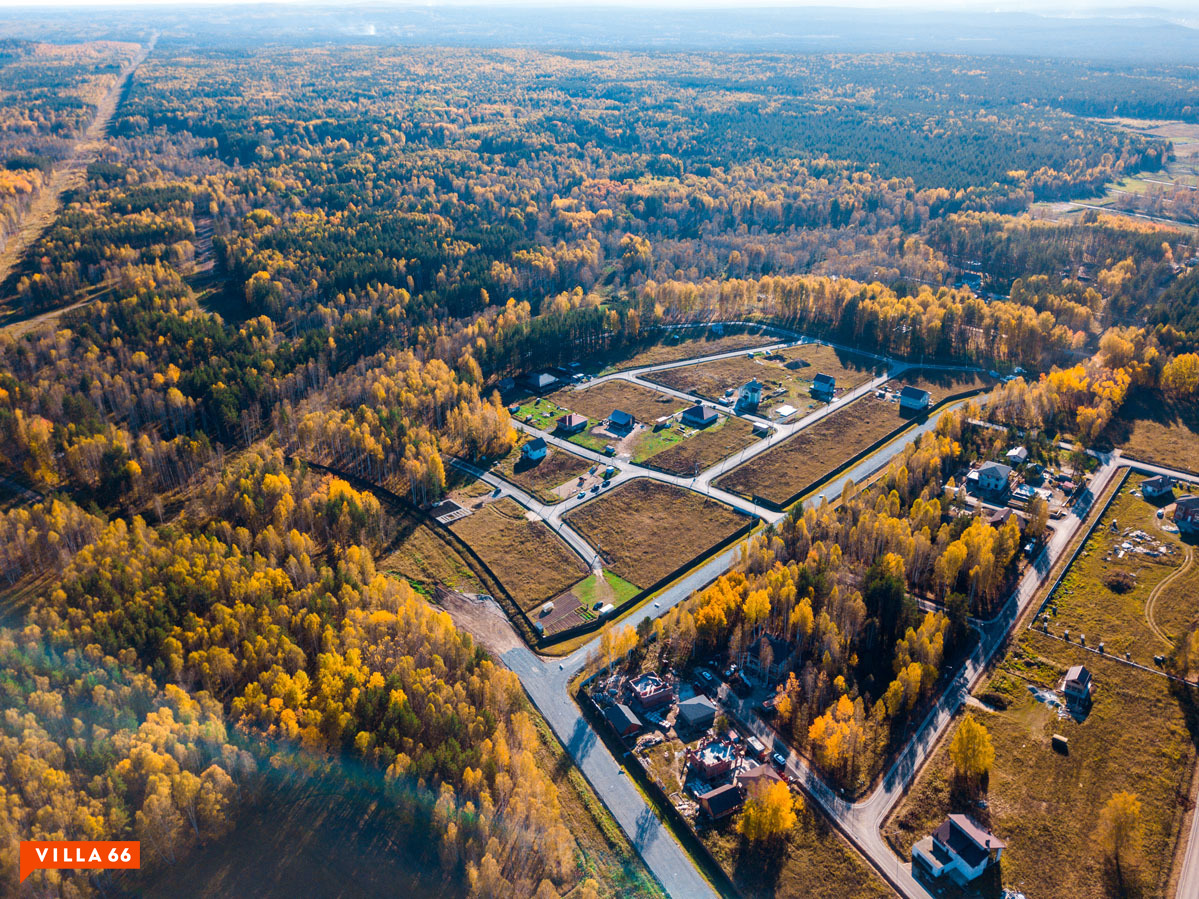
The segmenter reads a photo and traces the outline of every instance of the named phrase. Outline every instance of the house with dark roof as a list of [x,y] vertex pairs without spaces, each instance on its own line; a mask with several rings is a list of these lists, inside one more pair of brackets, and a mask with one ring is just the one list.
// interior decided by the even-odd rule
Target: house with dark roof
[[916,413],[925,411],[931,406],[931,395],[928,391],[906,384],[899,393],[899,403],[901,411]]
[[978,470],[978,485],[981,492],[995,496],[1001,496],[1007,493],[1012,470],[1010,466],[992,461],[983,464]]
[[912,849],[913,870],[922,872],[936,880],[946,876],[960,885],[972,882],[984,873],[989,866],[999,861],[1006,844],[965,814],[951,814],[933,833],[916,843]]
[[631,414],[619,409],[614,409],[608,418],[609,425],[611,430],[622,431],[627,431],[632,429],[635,423],[635,419]]
[[683,411],[680,418],[684,424],[694,428],[703,428],[715,423],[718,418],[716,411],[712,407],[701,404],[697,404]]
[[991,526],[998,529],[1004,527],[1007,523],[1015,514],[1014,510],[1008,507],[996,511],[990,515],[988,522]]
[[558,379],[548,372],[530,372],[523,376],[522,381],[525,386],[530,390],[536,393],[544,393],[553,389],[558,384]]
[[1186,533],[1199,533],[1199,496],[1187,495],[1177,499],[1174,514],[1174,520],[1180,531]]
[[717,788],[697,796],[699,804],[705,815],[712,820],[718,820],[728,816],[739,810],[745,801],[745,792],[739,785],[732,783]]
[[1160,475],[1143,480],[1141,487],[1144,498],[1151,500],[1158,500],[1167,497],[1172,493],[1174,486],[1174,482],[1171,477],[1164,475]]
[[604,717],[620,737],[626,737],[634,734],[641,730],[641,723],[629,707],[621,703],[617,703],[604,710]]
[[[797,648],[781,638],[763,632],[740,656],[739,663],[747,676],[755,676],[763,682],[771,682],[779,679],[791,668]],[[769,646],[769,652],[765,651]]]
[[835,377],[824,373],[818,373],[815,377],[810,391],[812,396],[818,399],[826,400],[831,400],[835,393]]
[[756,764],[739,772],[735,779],[736,783],[745,789],[747,796],[757,796],[774,784],[784,780],[772,764]]
[[546,441],[542,437],[538,437],[523,444],[521,448],[522,459],[532,462],[540,461],[546,457],[548,449]]
[[574,434],[583,430],[588,425],[588,418],[578,413],[570,413],[558,420],[557,431],[564,434]]
[[713,726],[716,714],[716,706],[705,696],[699,695],[679,703],[676,719],[676,729],[682,728],[686,731],[693,732],[705,730]]

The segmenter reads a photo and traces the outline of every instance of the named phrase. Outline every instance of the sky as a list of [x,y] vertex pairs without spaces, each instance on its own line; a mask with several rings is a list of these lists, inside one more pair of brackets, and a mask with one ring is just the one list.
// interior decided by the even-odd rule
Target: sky
[[263,3],[355,7],[386,6],[391,8],[443,6],[524,7],[551,6],[555,8],[625,6],[643,9],[664,8],[689,9],[750,7],[767,8],[831,7],[848,9],[877,8],[924,10],[933,9],[976,9],[986,11],[1022,11],[1054,15],[1127,14],[1131,11],[1195,12],[1196,0],[1156,0],[1150,3],[1127,2],[1121,3],[1114,0],[965,0],[601,0],[412,0],[390,3],[373,0],[268,0],[188,0],[184,2],[169,0],[41,0],[35,4],[27,0],[0,0],[0,7],[43,9],[48,6],[78,7],[83,6],[165,6],[194,7],[198,5],[239,6],[259,5]]

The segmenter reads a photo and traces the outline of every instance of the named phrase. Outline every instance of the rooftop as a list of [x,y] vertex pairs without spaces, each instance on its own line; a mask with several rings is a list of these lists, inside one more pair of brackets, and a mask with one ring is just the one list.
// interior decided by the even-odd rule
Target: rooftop
[[964,814],[951,814],[937,829],[933,835],[936,841],[946,847],[960,858],[970,867],[975,867],[985,860],[991,850],[1004,849],[1006,844]]

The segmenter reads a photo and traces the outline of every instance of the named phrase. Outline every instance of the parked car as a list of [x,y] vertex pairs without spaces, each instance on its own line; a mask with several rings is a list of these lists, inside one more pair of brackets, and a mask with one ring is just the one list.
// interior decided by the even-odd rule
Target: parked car
[[781,772],[786,770],[786,758],[779,752],[774,752],[771,759],[776,768]]
[[702,668],[699,673],[700,678],[707,684],[712,684],[715,679],[710,671]]
[[586,496],[586,492],[584,491],[580,491],[577,495],[577,499],[584,499]]
[[599,611],[605,603],[601,600],[595,602],[592,607],[592,611]]

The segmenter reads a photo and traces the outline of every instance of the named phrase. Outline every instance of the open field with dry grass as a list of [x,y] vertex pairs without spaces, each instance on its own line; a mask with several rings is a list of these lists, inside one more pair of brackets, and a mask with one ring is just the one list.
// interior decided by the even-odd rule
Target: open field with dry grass
[[587,473],[593,463],[554,446],[549,446],[546,457],[536,462],[530,462],[523,459],[520,447],[532,439],[522,433],[521,438],[511,452],[493,466],[495,473],[525,489],[543,502],[553,504],[562,501],[566,496],[555,493],[554,489]]
[[801,410],[821,404],[810,397],[811,384],[817,372],[835,376],[839,393],[857,386],[870,379],[875,367],[874,361],[818,344],[810,344],[770,354],[745,355],[649,374],[646,378],[677,390],[692,393],[713,400],[724,398],[729,390],[735,390],[756,377],[764,386],[763,397],[759,412],[766,415],[780,405],[789,404]]
[[1153,397],[1144,399],[1132,399],[1124,404],[1117,419],[1112,422],[1103,436],[1126,455],[1142,460],[1190,471],[1199,470],[1199,459],[1195,450],[1199,447],[1199,409],[1166,402],[1162,398]]
[[983,372],[965,372],[926,370],[910,370],[887,385],[899,390],[904,386],[911,386],[928,391],[931,395],[931,400],[934,405],[949,396],[977,389],[989,387],[995,385],[995,380]]
[[402,577],[428,594],[434,585],[441,584],[463,592],[485,592],[469,561],[434,531],[436,526],[420,523],[411,517],[399,520],[400,530],[389,554],[379,561],[379,568]]
[[[1136,490],[1145,478],[1136,474],[1130,477],[1102,518],[1096,530],[1073,563],[1050,602],[1058,611],[1048,619],[1052,633],[1060,635],[1067,629],[1075,640],[1084,634],[1090,647],[1104,641],[1106,651],[1119,656],[1130,653],[1133,661],[1152,667],[1154,654],[1170,655],[1173,647],[1199,613],[1199,569],[1194,560],[1195,547],[1163,529],[1170,517],[1156,518],[1158,507],[1145,501]],[[1105,581],[1120,571],[1134,578],[1131,587],[1123,592],[1111,589]]]
[[572,411],[585,415],[594,422],[608,417],[614,409],[620,409],[632,415],[639,421],[649,423],[685,408],[687,403],[677,398],[658,393],[636,384],[621,380],[612,380],[581,389],[561,390],[551,395],[548,400]]
[[529,521],[523,508],[507,497],[485,504],[470,515],[452,523],[451,529],[479,555],[520,606],[527,611],[549,598],[564,591],[587,574],[584,563],[541,521]]
[[750,520],[729,507],[689,491],[643,478],[626,482],[569,512],[565,519],[608,559],[608,567],[622,578],[642,588],[648,587],[730,535]]
[[904,423],[899,415],[898,406],[870,395],[861,398],[801,431],[794,436],[715,481],[717,487],[748,496],[757,496],[782,505],[805,487],[836,469],[842,463],[870,446]]
[[763,329],[753,328],[735,334],[730,327],[724,336],[718,336],[709,329],[694,328],[672,332],[664,341],[631,354],[620,355],[610,354],[601,360],[603,364],[602,374],[710,355],[736,350],[764,346],[779,342],[780,338]]
[[799,813],[799,822],[783,846],[758,849],[745,841],[734,829],[734,819],[727,819],[702,833],[702,840],[745,896],[803,897],[807,899],[875,899],[883,899],[895,895],[882,880],[819,812],[807,807]]
[[688,475],[704,470],[755,442],[751,425],[743,419],[722,416],[718,423],[695,433],[679,442],[649,457],[647,461],[652,466],[675,474]]
[[[1199,716],[1195,690],[1056,640],[1026,630],[978,695],[1006,708],[992,712],[969,708],[991,733],[996,755],[983,810],[954,791],[946,742],[938,748],[883,833],[901,855],[952,811],[967,811],[1009,844],[1002,860],[1002,883],[1031,895],[1078,899],[1115,895],[1112,873],[1093,837],[1103,804],[1117,791],[1136,792],[1143,806],[1144,837],[1139,892],[1127,895],[1165,897],[1194,763]],[[1082,662],[1093,672],[1096,690],[1091,712],[1080,722],[1059,715],[1031,693],[1029,687],[1054,690],[1068,667]],[[1054,733],[1068,737],[1069,754],[1059,754],[1050,747]]]

